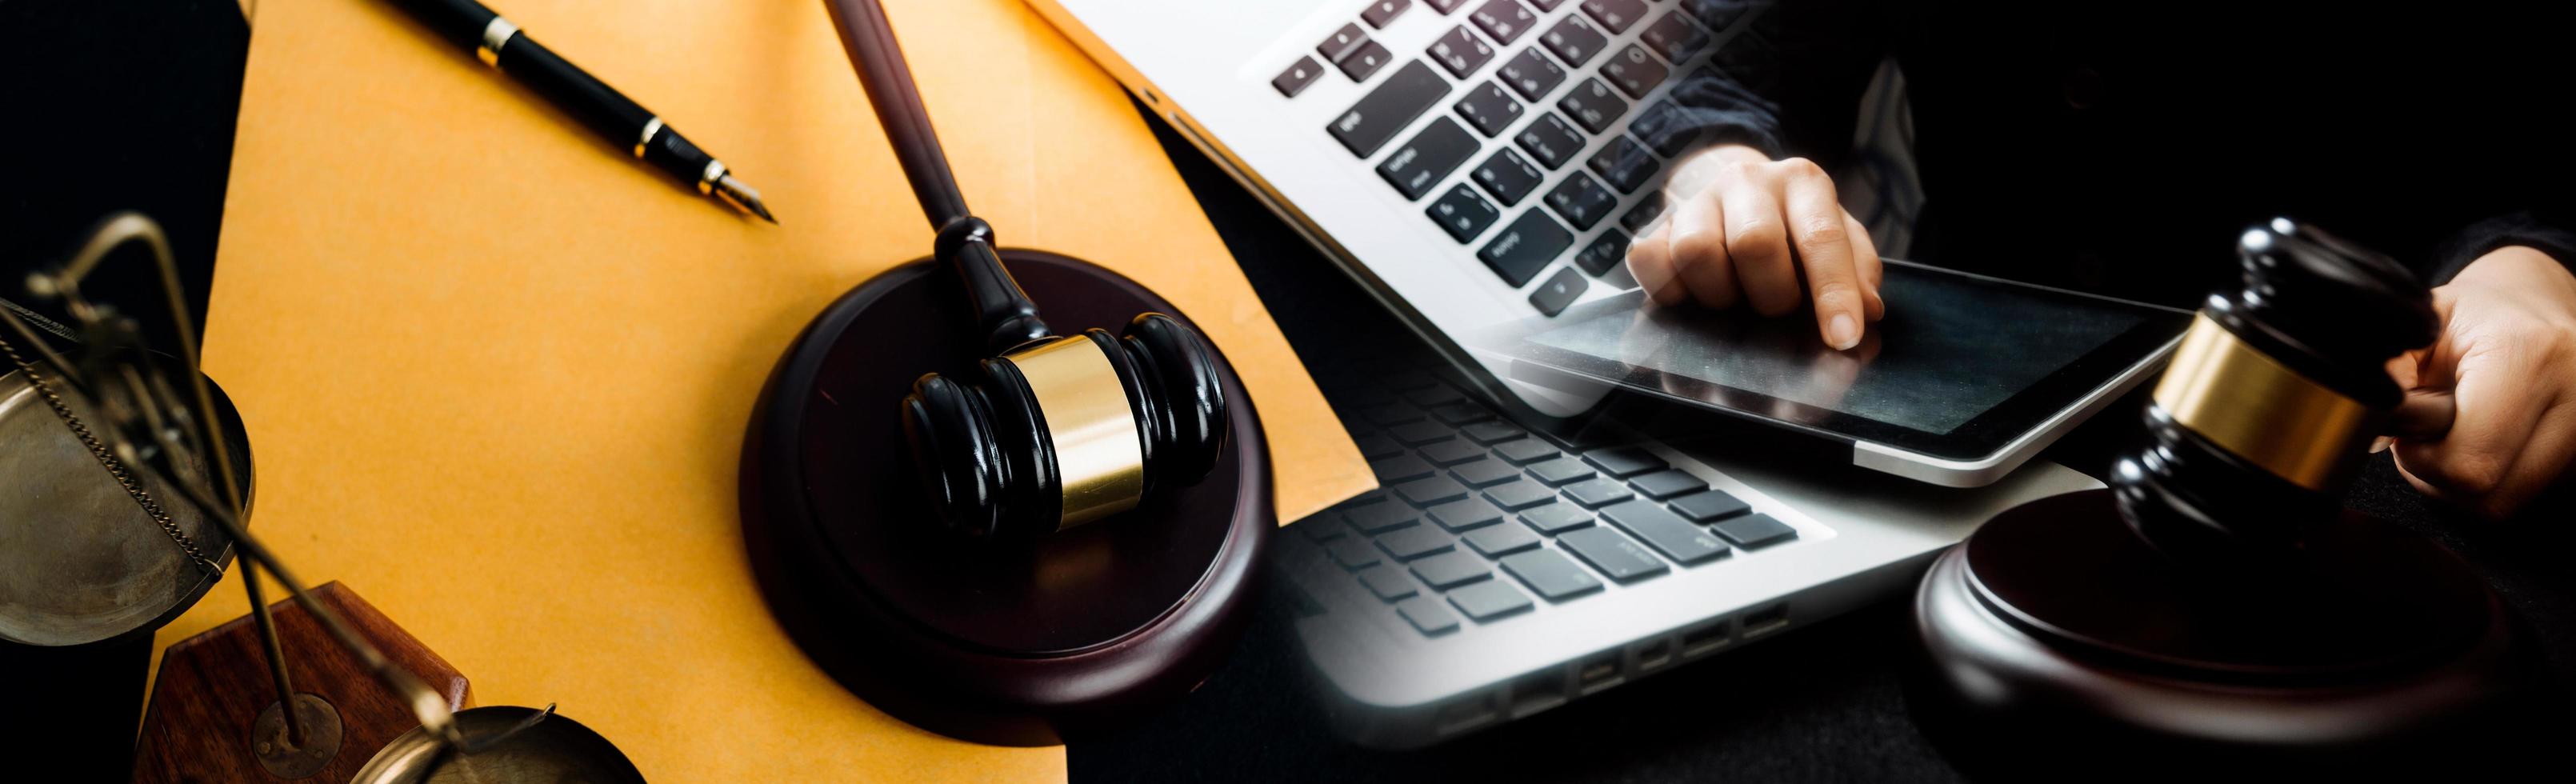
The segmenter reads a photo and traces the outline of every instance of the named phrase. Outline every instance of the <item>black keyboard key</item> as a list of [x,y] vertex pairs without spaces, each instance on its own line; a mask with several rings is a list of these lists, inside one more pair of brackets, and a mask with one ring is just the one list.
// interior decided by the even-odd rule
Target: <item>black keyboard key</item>
[[1425,515],[1440,527],[1452,532],[1469,530],[1501,522],[1505,515],[1500,509],[1481,498],[1469,498],[1430,508]]
[[1418,596],[1397,604],[1397,613],[1425,635],[1437,635],[1453,631],[1458,628],[1461,619],[1436,597]]
[[1382,559],[1379,551],[1368,540],[1357,537],[1347,537],[1327,543],[1326,550],[1334,560],[1344,568],[1350,570],[1356,570],[1380,563]]
[[[1725,30],[1753,6],[1754,0],[1681,0],[1681,7],[1712,30]],[[1464,0],[1451,0],[1453,4]]]
[[1472,22],[1499,43],[1509,45],[1526,32],[1536,19],[1535,14],[1516,0],[1491,0],[1475,10],[1468,16]]
[[1673,500],[1669,505],[1674,511],[1697,523],[1706,523],[1742,514],[1750,510],[1749,504],[1724,491],[1709,490]]
[[1449,594],[1448,599],[1451,604],[1474,620],[1486,622],[1530,609],[1533,605],[1532,601],[1518,590],[1503,582],[1494,581],[1469,586]]
[[1612,580],[1627,583],[1665,573],[1669,568],[1637,544],[1615,531],[1597,526],[1565,533],[1557,539],[1567,550]]
[[1540,483],[1515,481],[1486,489],[1483,494],[1484,498],[1505,510],[1518,511],[1554,502],[1556,495],[1553,490]]
[[1544,598],[1555,602],[1601,590],[1602,584],[1562,554],[1551,550],[1537,550],[1517,554],[1501,559],[1500,566],[1507,572]]
[[1532,292],[1528,299],[1529,303],[1544,316],[1555,316],[1580,297],[1589,286],[1588,280],[1569,267],[1560,269]]
[[1361,18],[1372,28],[1383,29],[1394,19],[1412,7],[1412,0],[1373,0],[1361,13]]
[[1355,82],[1364,82],[1393,60],[1392,54],[1376,41],[1364,41],[1360,48],[1339,61],[1337,65],[1344,74]]
[[1479,459],[1452,467],[1450,471],[1451,476],[1471,488],[1483,488],[1507,482],[1516,481],[1519,477],[1518,469],[1499,460],[1479,458]]
[[1329,132],[1350,151],[1363,158],[1372,156],[1404,128],[1447,94],[1450,84],[1423,61],[1415,61],[1402,67],[1328,126]]
[[1601,73],[1623,92],[1633,98],[1643,98],[1645,94],[1661,84],[1670,74],[1669,68],[1651,56],[1643,49],[1632,44],[1624,48],[1602,66]]
[[1690,21],[1686,13],[1675,11],[1666,14],[1650,25],[1640,35],[1640,40],[1671,62],[1680,63],[1706,45],[1710,39],[1709,33]]
[[1645,0],[1585,0],[1581,5],[1582,10],[1614,34],[1624,32],[1642,18],[1647,12]]
[[1449,191],[1426,208],[1425,214],[1458,242],[1463,243],[1469,242],[1499,218],[1499,209],[1464,183],[1452,187]]
[[1427,4],[1437,12],[1444,15],[1451,13],[1461,6],[1465,5],[1468,0],[1426,0]]
[[1665,204],[1662,192],[1654,191],[1641,198],[1639,203],[1623,214],[1620,219],[1620,226],[1631,233],[1643,233],[1644,229],[1662,214]]
[[1364,458],[1372,460],[1402,454],[1403,446],[1381,433],[1370,433],[1355,438],[1354,442]]
[[1407,505],[1390,501],[1382,501],[1377,503],[1345,511],[1344,515],[1352,528],[1364,535],[1373,535],[1415,524],[1419,517],[1419,513]]
[[1615,228],[1606,231],[1574,258],[1574,263],[1588,273],[1598,277],[1621,265],[1625,258],[1630,238]]
[[1607,42],[1607,37],[1590,23],[1578,16],[1569,15],[1552,27],[1541,38],[1542,44],[1571,67],[1579,68],[1602,50]]
[[1584,459],[1611,476],[1624,478],[1647,472],[1669,468],[1669,463],[1640,447],[1626,446],[1597,450],[1585,454]]
[[1650,501],[1632,500],[1600,509],[1600,516],[1655,548],[1676,562],[1687,565],[1716,559],[1730,554],[1730,547],[1715,536]]
[[1456,77],[1463,79],[1491,60],[1495,54],[1493,48],[1462,25],[1436,39],[1427,50],[1427,54]]
[[1596,476],[1595,470],[1579,461],[1569,457],[1560,457],[1524,467],[1526,472],[1538,480],[1551,486],[1561,486],[1577,481],[1590,479]]
[[1485,421],[1462,426],[1461,432],[1468,438],[1480,444],[1490,445],[1523,438],[1527,432],[1518,427],[1505,422]]
[[1541,183],[1544,174],[1517,153],[1508,148],[1499,148],[1471,173],[1471,179],[1506,205],[1516,205]]
[[1383,601],[1395,601],[1412,597],[1418,593],[1415,581],[1400,568],[1378,565],[1361,570],[1357,575],[1363,585]]
[[1499,558],[1509,554],[1540,545],[1542,541],[1538,534],[1524,525],[1494,525],[1469,532],[1460,538],[1470,549],[1489,558]]
[[1434,473],[1435,467],[1421,458],[1411,455],[1398,455],[1398,456],[1371,461],[1371,469],[1380,482],[1388,484],[1402,482],[1429,476]]
[[1479,258],[1510,286],[1517,288],[1525,284],[1566,249],[1573,240],[1573,235],[1539,209],[1530,209],[1500,231],[1478,254]]
[[1497,76],[1524,99],[1535,102],[1561,84],[1564,78],[1564,70],[1535,48],[1524,50],[1503,64],[1497,71]]
[[1485,453],[1484,447],[1471,442],[1459,440],[1449,440],[1431,444],[1420,449],[1420,454],[1432,464],[1444,467],[1481,459]]
[[1428,388],[1418,389],[1407,393],[1405,397],[1416,405],[1428,409],[1465,400],[1463,393],[1444,385],[1439,385]]
[[1704,480],[1675,468],[1636,476],[1629,479],[1630,485],[1642,495],[1657,500],[1665,500],[1684,494],[1707,489],[1708,485]]
[[1466,425],[1483,422],[1493,418],[1493,414],[1481,405],[1463,399],[1435,406],[1430,410],[1433,416],[1441,421],[1460,426],[1463,432]]
[[1523,115],[1524,107],[1498,84],[1488,81],[1468,88],[1466,95],[1453,105],[1454,110],[1482,135],[1489,138],[1499,136]]
[[1547,205],[1579,230],[1588,229],[1608,214],[1616,205],[1617,197],[1591,177],[1581,172],[1575,172],[1548,193],[1545,199]]
[[1549,504],[1526,510],[1519,515],[1525,524],[1542,533],[1554,535],[1590,526],[1594,523],[1594,516],[1572,504]]
[[1375,538],[1376,543],[1386,554],[1399,561],[1407,561],[1434,554],[1452,550],[1456,540],[1449,534],[1432,526],[1414,526],[1400,529]]
[[1378,173],[1409,200],[1419,198],[1477,151],[1479,142],[1465,130],[1448,117],[1436,117],[1413,138],[1401,146],[1376,168]]
[[1274,87],[1285,97],[1295,97],[1317,80],[1324,71],[1324,67],[1312,57],[1300,56],[1298,60],[1271,81]]
[[1434,589],[1446,590],[1490,576],[1490,569],[1482,558],[1464,552],[1452,551],[1422,559],[1411,564],[1411,569],[1415,576]]
[[1613,94],[1611,88],[1598,79],[1586,79],[1558,101],[1557,108],[1592,133],[1602,133],[1624,114],[1627,108],[1626,102]]
[[1587,166],[1623,194],[1632,193],[1652,179],[1660,167],[1660,161],[1648,152],[1646,147],[1623,135],[1611,137],[1608,143],[1587,161]]
[[1388,431],[1390,436],[1407,445],[1418,447],[1422,445],[1447,440],[1455,437],[1454,429],[1444,423],[1428,421],[1419,421],[1394,427]]
[[1766,514],[1754,514],[1712,525],[1712,530],[1741,546],[1752,550],[1798,538],[1795,530]]
[[1524,128],[1515,138],[1516,144],[1546,168],[1552,170],[1558,168],[1580,152],[1585,142],[1581,134],[1570,124],[1555,113],[1545,113]]
[[1375,424],[1383,426],[1390,426],[1421,421],[1425,416],[1419,409],[1400,403],[1393,403],[1369,409],[1361,412],[1362,417]]
[[1532,439],[1505,443],[1493,449],[1496,455],[1516,465],[1526,465],[1530,463],[1555,457],[1560,454],[1554,446],[1542,440]]
[[1328,62],[1338,63],[1357,51],[1370,40],[1357,24],[1346,23],[1316,47],[1316,51]]
[[1397,496],[1416,507],[1428,507],[1459,500],[1467,495],[1466,487],[1444,476],[1433,476],[1396,485],[1394,491]]
[[1702,124],[1694,121],[1671,100],[1659,100],[1639,110],[1629,124],[1628,131],[1664,157],[1673,157],[1688,148],[1699,136]]
[[1543,13],[1553,11],[1566,0],[1527,0],[1530,4],[1535,6]]
[[1599,477],[1563,486],[1560,490],[1567,498],[1584,507],[1594,509],[1628,500],[1634,497],[1634,493],[1625,486],[1607,477]]

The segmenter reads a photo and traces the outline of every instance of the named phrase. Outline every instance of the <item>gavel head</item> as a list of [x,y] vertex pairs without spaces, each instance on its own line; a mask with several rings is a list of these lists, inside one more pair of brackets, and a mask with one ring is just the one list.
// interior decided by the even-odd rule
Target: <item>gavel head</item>
[[2426,286],[2394,260],[2283,217],[2245,232],[2238,248],[2244,271],[2242,289],[2211,295],[2196,316],[2154,392],[2145,416],[2153,442],[2115,466],[2111,482],[2125,520],[2138,535],[2169,557],[2205,564],[2258,563],[2296,549],[2305,528],[2332,519],[2336,499],[2404,393],[2384,371],[2388,359],[2431,343],[2439,326]]

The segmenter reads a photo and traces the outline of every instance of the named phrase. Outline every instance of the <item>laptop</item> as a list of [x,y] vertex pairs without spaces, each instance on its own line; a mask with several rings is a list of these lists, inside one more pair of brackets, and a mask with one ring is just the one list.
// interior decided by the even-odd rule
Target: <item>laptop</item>
[[[1806,384],[1766,387],[1707,357],[1705,340],[1649,356],[1581,357],[1588,341],[1615,340],[1641,300],[1623,267],[1627,240],[1659,220],[1661,170],[1683,146],[1657,129],[1677,110],[1672,85],[1765,49],[1752,25],[1767,6],[1749,0],[1029,0],[1138,98],[1343,269],[1421,340],[1350,341],[1312,369],[1384,488],[1290,525],[1272,557],[1302,612],[1297,631],[1337,723],[1364,746],[1420,747],[1549,709],[1905,591],[1931,558],[1992,514],[2026,500],[2100,485],[2045,461],[2021,466],[2031,453],[2145,377],[2180,330],[2181,314],[1905,267],[1925,288],[2081,311],[2098,318],[2025,322],[2093,324],[2101,335],[2038,334],[2068,349],[1976,405],[1942,413],[1889,372],[1869,372],[1824,394]],[[1760,448],[1679,447],[1591,412],[1624,386],[1758,423],[1870,470],[1810,470]],[[1920,367],[1936,382],[1958,365],[1891,339],[1886,367]],[[1946,434],[1902,427],[1915,409],[1951,417]],[[1810,347],[1754,335],[1771,354],[1832,360]],[[1948,311],[1967,319],[1992,310],[1966,298]],[[1887,444],[1872,428],[1922,437]]]

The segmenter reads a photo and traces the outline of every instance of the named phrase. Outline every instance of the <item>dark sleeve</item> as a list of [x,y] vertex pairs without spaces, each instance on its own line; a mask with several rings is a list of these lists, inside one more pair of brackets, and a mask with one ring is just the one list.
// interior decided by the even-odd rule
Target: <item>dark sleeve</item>
[[2517,245],[2533,247],[2576,272],[2576,214],[2565,205],[2524,210],[2491,218],[2469,226],[2444,243],[2433,261],[2427,281],[2436,286],[2447,283],[2471,262],[2496,249]]
[[1775,158],[1801,156],[1831,161],[1849,148],[1859,100],[1885,51],[1875,0],[1701,0],[1715,5],[1744,5],[1744,13],[1714,36],[1716,50],[1707,63],[1681,76],[1672,91],[1671,117],[1656,116],[1659,107],[1649,107],[1640,118],[1640,135],[1659,148],[1670,148],[1667,139],[1688,138],[1693,146],[1735,143],[1754,147]]

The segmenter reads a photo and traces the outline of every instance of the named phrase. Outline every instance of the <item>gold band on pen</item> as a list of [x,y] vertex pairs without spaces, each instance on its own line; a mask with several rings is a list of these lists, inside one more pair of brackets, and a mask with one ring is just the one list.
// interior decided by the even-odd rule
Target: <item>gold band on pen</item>
[[697,184],[697,188],[702,195],[711,193],[714,185],[726,175],[727,170],[724,164],[718,160],[710,159],[702,173],[701,178]]
[[476,52],[478,59],[488,66],[498,69],[497,61],[501,51],[520,31],[519,27],[505,18],[496,15],[487,24],[482,35],[482,41]]
[[634,156],[639,159],[644,158],[649,144],[653,138],[664,126],[663,121],[657,116],[650,119],[644,126],[633,149]]
[[1058,531],[1134,508],[1141,500],[1144,483],[1141,433],[1118,376],[1099,346],[1086,335],[1058,339],[1005,355],[1024,377],[1038,404],[1054,447],[1062,493]]
[[2323,491],[2348,460],[2361,453],[2374,412],[2357,401],[2306,378],[2250,346],[2205,315],[2196,316],[2153,394],[2154,403],[2176,422],[2229,452],[2303,487]]

